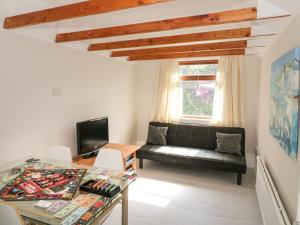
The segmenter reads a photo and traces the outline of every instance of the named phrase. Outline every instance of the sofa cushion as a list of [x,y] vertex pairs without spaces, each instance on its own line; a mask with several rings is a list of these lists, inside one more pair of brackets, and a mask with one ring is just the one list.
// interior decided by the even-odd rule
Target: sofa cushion
[[208,149],[213,150],[215,150],[217,147],[217,140],[216,142],[217,137],[217,133],[235,134],[241,134],[241,154],[244,155],[245,155],[245,132],[244,128],[232,127],[225,127],[211,126],[209,129],[210,134],[209,135],[209,140]]
[[214,162],[224,163],[233,165],[244,166],[246,165],[246,161],[244,156],[222,153],[209,150],[202,149],[188,148],[184,147],[166,146],[152,145],[146,144],[141,147],[137,152],[137,156],[143,158],[147,158],[146,155],[160,155],[169,156],[170,158],[175,157],[184,158],[188,158],[196,160],[205,160],[209,161]]
[[168,127],[167,135],[166,139],[167,141],[167,145],[182,147],[195,148],[214,150],[217,148],[216,139],[216,133],[218,132],[232,134],[241,134],[241,154],[244,155],[245,153],[245,131],[243,128],[229,127],[210,126],[192,125],[169,123],[150,122],[150,125],[155,126],[164,126]]
[[218,152],[229,153],[234,154],[241,155],[241,134],[230,134],[217,132],[217,146],[216,151]]
[[150,124],[148,131],[147,144],[163,145],[167,145],[166,138],[168,127],[161,127],[151,126]]

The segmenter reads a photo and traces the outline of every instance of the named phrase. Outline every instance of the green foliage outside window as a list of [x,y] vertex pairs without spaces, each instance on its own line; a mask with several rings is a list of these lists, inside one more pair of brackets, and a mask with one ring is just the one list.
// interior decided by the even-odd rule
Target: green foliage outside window
[[183,75],[214,75],[216,74],[217,66],[216,64],[209,64],[207,65],[188,65],[180,66],[180,74]]
[[[197,81],[181,81],[182,101],[182,115],[189,116],[212,116],[213,106],[214,91],[215,85],[215,81]],[[187,65],[185,66],[180,66],[180,75],[216,75],[217,65]]]
[[212,114],[213,107],[214,87],[215,81],[182,81],[181,83],[183,99],[182,113],[183,115],[204,116],[211,116]]

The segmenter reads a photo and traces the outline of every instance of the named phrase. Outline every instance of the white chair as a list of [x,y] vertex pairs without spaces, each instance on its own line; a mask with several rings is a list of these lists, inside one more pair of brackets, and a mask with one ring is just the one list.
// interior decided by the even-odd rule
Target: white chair
[[24,224],[21,217],[17,211],[14,207],[3,202],[0,202],[0,225],[24,225]]
[[51,146],[48,150],[47,154],[47,158],[50,159],[72,163],[72,158],[71,149],[69,147],[63,146]]
[[113,170],[118,171],[123,171],[123,160],[121,152],[117,150],[113,149],[105,148],[101,148],[99,151],[95,161],[94,164],[95,167],[99,167]]

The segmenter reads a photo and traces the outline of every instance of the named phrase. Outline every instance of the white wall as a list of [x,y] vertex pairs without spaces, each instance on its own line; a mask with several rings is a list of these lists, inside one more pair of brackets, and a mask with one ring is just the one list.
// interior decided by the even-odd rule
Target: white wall
[[136,99],[137,106],[136,104],[137,118],[137,143],[143,145],[147,138],[148,125],[150,120],[151,112],[152,108],[156,82],[159,65],[157,61],[146,61],[144,62],[139,62],[136,67],[136,95],[137,101]]
[[[256,130],[257,118],[257,103],[259,86],[260,66],[260,58],[253,56],[245,56],[242,61],[243,88],[243,93],[245,101],[244,104],[245,119],[246,139],[246,146],[247,162],[249,167],[254,167],[255,163],[255,147],[257,144],[257,134]],[[157,78],[158,62],[152,61],[142,62],[137,65],[136,76],[137,74],[137,142],[141,144],[145,143],[147,136],[147,131],[150,118],[155,88],[155,83]]]
[[261,87],[260,104],[258,140],[259,150],[263,158],[266,162],[278,188],[282,199],[288,211],[290,217],[293,221],[296,216],[298,192],[298,187],[300,175],[300,162],[298,156],[298,160],[294,160],[288,157],[288,156],[281,148],[275,139],[271,135],[269,132],[270,87],[271,67],[272,62],[282,55],[295,47],[300,47],[300,15],[295,18],[295,19],[287,28],[279,38],[275,44],[269,48],[269,49],[262,59],[261,76]]
[[[76,136],[75,125],[77,121],[103,116],[109,116],[110,142],[135,143],[136,137],[136,121],[134,92],[135,88],[134,66],[125,62],[120,62],[98,56],[85,52],[74,50],[66,47],[30,39],[14,34],[8,31],[0,31],[0,126],[0,164],[30,155],[43,156],[50,145],[64,144],[76,151]],[[61,90],[63,96],[52,96],[53,88]]]
[[255,167],[256,161],[255,157],[257,153],[256,154],[257,138],[257,131],[258,109],[259,86],[260,78],[260,72],[261,58],[254,56],[244,56],[242,62],[242,80],[243,90],[242,88],[244,103],[243,105],[244,109],[244,125],[246,132],[246,153],[247,163],[249,167]]

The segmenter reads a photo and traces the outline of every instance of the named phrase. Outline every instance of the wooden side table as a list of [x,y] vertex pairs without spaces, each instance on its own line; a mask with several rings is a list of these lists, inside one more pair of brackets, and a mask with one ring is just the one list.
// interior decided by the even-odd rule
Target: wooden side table
[[[127,171],[131,169],[136,170],[136,152],[139,148],[139,146],[123,144],[109,143],[102,147],[104,148],[108,148],[118,150],[121,152],[123,160],[123,167],[124,171]],[[82,164],[92,166],[94,163],[96,159],[96,157],[87,158],[83,158],[79,156],[79,157],[74,160],[74,162],[78,164]]]

